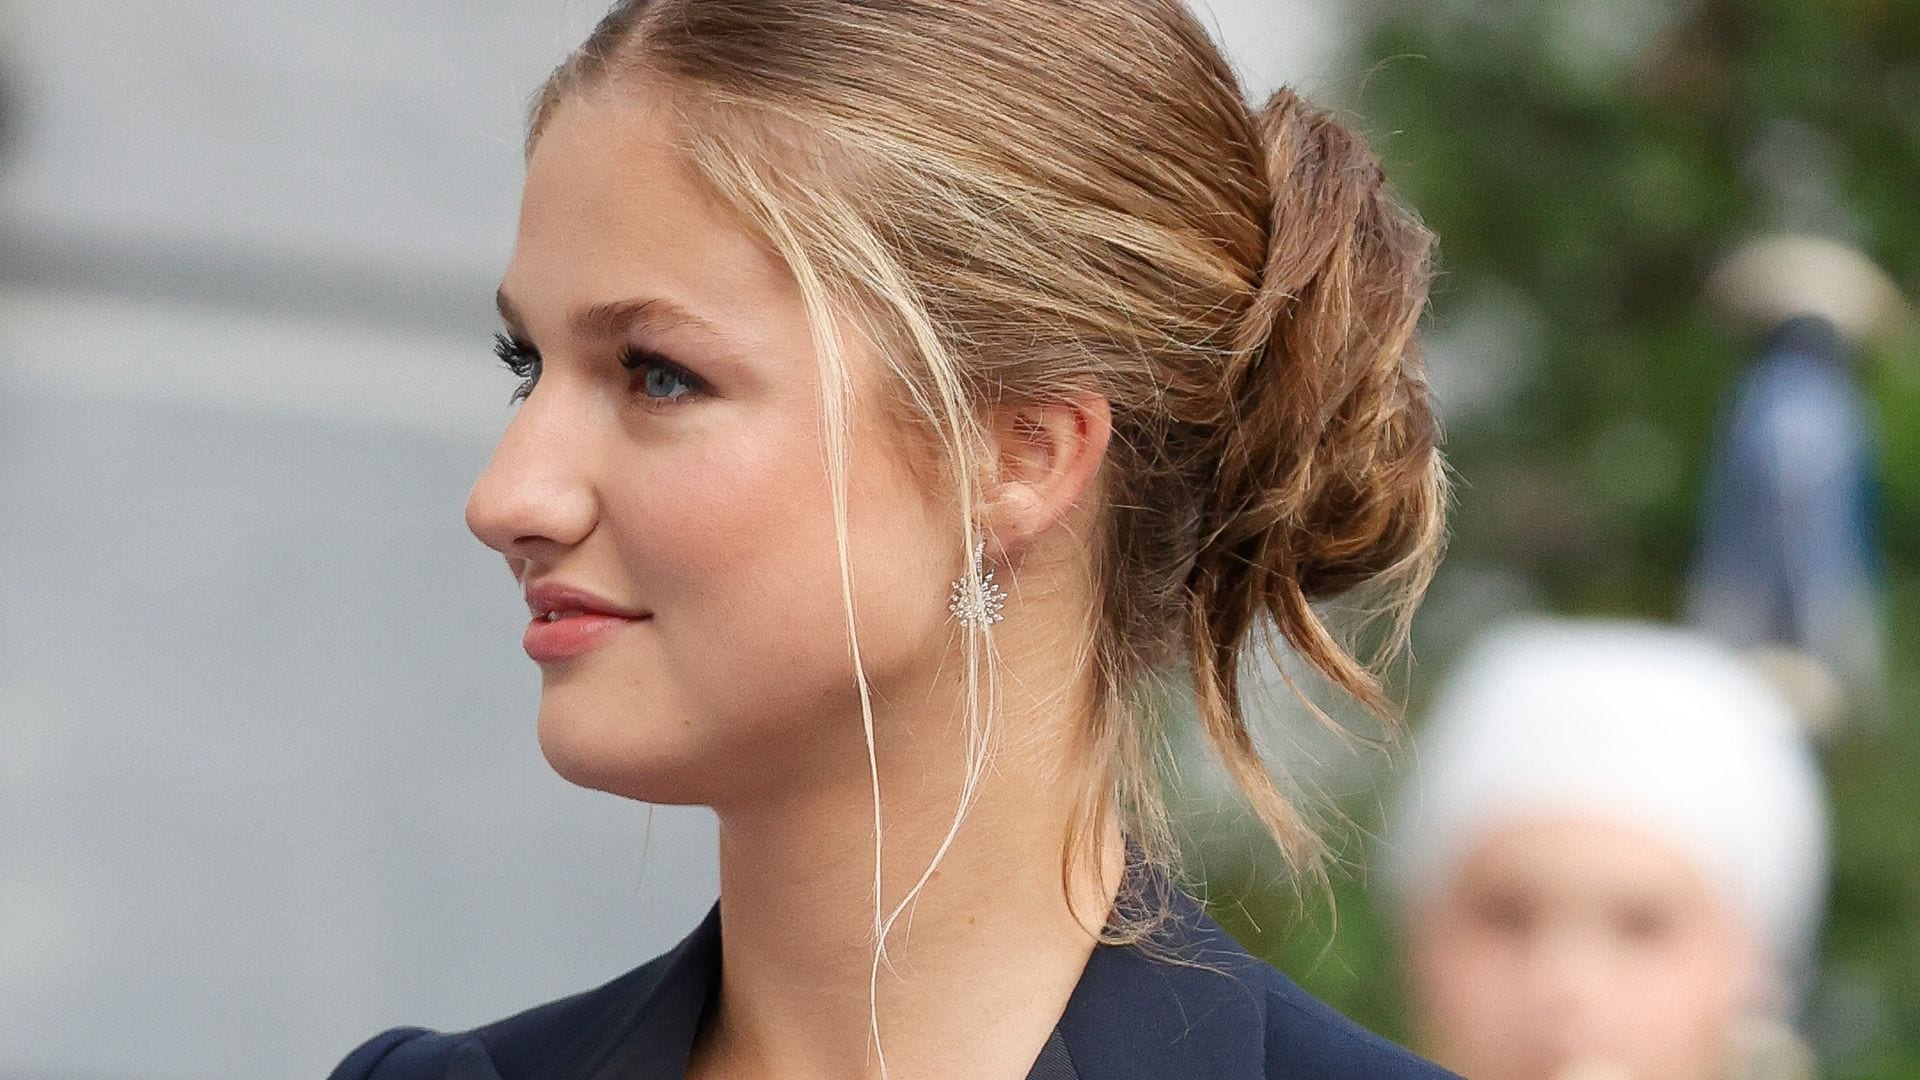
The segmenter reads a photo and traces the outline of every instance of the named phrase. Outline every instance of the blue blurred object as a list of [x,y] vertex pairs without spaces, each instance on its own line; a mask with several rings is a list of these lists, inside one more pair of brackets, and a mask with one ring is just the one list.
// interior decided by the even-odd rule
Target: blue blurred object
[[1790,648],[1818,661],[1856,709],[1875,706],[1882,683],[1884,646],[1879,602],[1882,572],[1877,544],[1877,462],[1866,401],[1853,373],[1849,348],[1832,322],[1802,315],[1779,323],[1734,388],[1713,448],[1687,605],[1687,619],[1741,649]]

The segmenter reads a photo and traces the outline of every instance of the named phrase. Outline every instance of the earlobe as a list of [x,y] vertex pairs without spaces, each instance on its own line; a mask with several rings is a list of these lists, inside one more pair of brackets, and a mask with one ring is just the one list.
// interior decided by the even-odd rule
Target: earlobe
[[994,429],[997,471],[987,498],[989,524],[1000,548],[1016,552],[1066,517],[1091,491],[1111,438],[1111,408],[1104,395],[1080,393],[1042,403],[1010,403],[1004,406]]

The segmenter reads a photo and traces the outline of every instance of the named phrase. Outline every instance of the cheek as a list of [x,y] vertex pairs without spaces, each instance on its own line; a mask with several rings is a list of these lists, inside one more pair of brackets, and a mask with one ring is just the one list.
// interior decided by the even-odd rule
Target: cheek
[[1527,1022],[1524,986],[1527,978],[1522,956],[1508,941],[1482,931],[1465,918],[1450,918],[1443,914],[1416,925],[1408,940],[1408,987],[1430,1041],[1477,1062],[1485,1058],[1489,1044],[1509,1043],[1523,1035]]
[[1468,918],[1444,911],[1418,922],[1410,937],[1408,968],[1413,991],[1433,1011],[1451,1013],[1488,1013],[1496,1010],[1503,997],[1500,988],[1514,985],[1522,973],[1519,955],[1508,943],[1480,930]]
[[[634,757],[675,761],[677,773],[651,768],[658,782],[690,781],[712,795],[712,783],[729,782],[776,769],[841,758],[864,770],[858,691],[848,643],[832,492],[810,403],[776,417],[764,412],[736,426],[717,426],[672,447],[649,447],[634,454],[631,471],[604,485],[603,525],[613,531],[626,576],[655,616],[649,639],[621,661],[630,665],[624,691],[629,714],[651,729],[627,735]],[[857,433],[849,465],[847,530],[862,661],[879,694],[936,658],[945,633],[948,568],[940,553],[957,545],[926,492],[869,424]],[[701,760],[726,763],[725,770],[701,768]]]
[[1730,1030],[1741,988],[1741,968],[1732,942],[1706,929],[1695,929],[1680,934],[1673,940],[1634,952],[1625,967],[1627,976],[1618,1002],[1628,1030],[1642,1032],[1644,1046],[1670,1048],[1674,1055],[1709,1058],[1724,1042]]
[[575,783],[654,802],[709,802],[724,796],[729,783],[765,783],[750,767],[763,746],[791,754],[794,716],[817,710],[829,666],[845,667],[845,636],[815,610],[839,597],[838,582],[810,564],[817,549],[833,542],[827,486],[812,425],[767,408],[750,415],[644,417],[613,447],[595,484],[600,501],[596,534],[605,575],[622,579],[626,595],[654,615],[566,671],[544,675],[539,730],[541,749],[558,773]]
[[[811,416],[772,427],[734,431],[650,464],[646,481],[624,490],[614,513],[630,526],[621,544],[626,561],[670,633],[684,626],[691,635],[680,643],[737,661],[772,642],[780,646],[760,656],[767,662],[847,655],[841,559],[834,514],[834,496]],[[957,545],[928,493],[899,460],[897,451],[866,426],[855,437],[847,473],[847,556],[853,579],[863,654],[921,634],[945,612],[947,580],[953,575],[941,553]]]
[[651,454],[610,500],[606,519],[617,530],[623,563],[656,615],[659,643],[672,672],[689,686],[712,693],[761,675],[788,680],[819,656],[845,652],[844,632],[822,614],[839,599],[829,487],[811,425],[764,420],[755,428],[736,426],[709,432],[696,442]]

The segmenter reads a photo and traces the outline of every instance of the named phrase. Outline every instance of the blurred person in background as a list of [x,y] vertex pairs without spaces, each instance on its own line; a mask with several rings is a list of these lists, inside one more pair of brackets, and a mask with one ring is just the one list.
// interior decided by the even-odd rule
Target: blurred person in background
[[1522,619],[1481,638],[1444,685],[1421,732],[1389,822],[1384,871],[1414,1020],[1427,1053],[1473,1080],[1780,1080],[1811,1075],[1811,1059],[1788,1025],[1810,974],[1826,890],[1828,825],[1822,780],[1794,713],[1766,680],[1737,655],[1693,632],[1633,621]]
[[712,806],[719,821],[720,901],[679,947],[602,987],[457,1035],[402,1027],[374,1037],[340,1064],[338,1080],[557,1076],[1116,1080],[1437,1080],[1445,1073],[1337,1014],[1239,947],[1180,888],[1140,685],[1169,670],[1191,675],[1207,736],[1281,846],[1309,860],[1316,842],[1255,753],[1237,693],[1240,665],[1264,624],[1358,700],[1387,711],[1376,675],[1338,645],[1311,602],[1384,583],[1391,610],[1410,611],[1438,555],[1446,485],[1413,331],[1426,296],[1428,234],[1385,193],[1383,174],[1358,136],[1287,90],[1255,109],[1200,24],[1178,0],[870,4],[816,0],[667,0],[618,4],[537,100],[516,247],[500,291],[500,357],[520,379],[517,411],[466,506],[470,528],[505,558],[533,613],[524,644],[541,669],[540,747],[575,784],[638,800]]
[[1855,366],[1859,346],[1897,326],[1903,305],[1894,283],[1857,248],[1816,236],[1770,235],[1743,244],[1718,268],[1707,286],[1711,303],[1734,323],[1764,335],[1756,354],[1727,396],[1709,468],[1698,542],[1688,584],[1686,617],[1693,623],[1770,664],[1815,728],[1826,729],[1846,710],[1883,714],[1885,696],[1882,553],[1878,529],[1879,469],[1869,401]]
[[[1865,255],[1910,298],[1920,292],[1920,111],[1920,4],[1567,0],[1469,3],[1370,3],[1355,57],[1354,108],[1377,125],[1395,177],[1441,236],[1446,288],[1435,291],[1433,365],[1452,467],[1463,477],[1445,565],[1419,635],[1428,656],[1452,655],[1498,619],[1518,610],[1630,614],[1685,621],[1718,638],[1687,598],[1696,571],[1708,448],[1726,429],[1731,393],[1769,333],[1819,295],[1853,304],[1882,290],[1849,271],[1798,278],[1786,305],[1744,321],[1736,334],[1702,303],[1702,284],[1735,246],[1754,235],[1827,236]],[[1847,1080],[1909,1080],[1920,1075],[1920,805],[1920,467],[1920,348],[1912,324],[1893,338],[1856,339],[1829,314],[1849,345],[1881,464],[1877,505],[1881,599],[1885,723],[1847,722],[1856,703],[1834,676],[1825,714],[1841,721],[1819,743],[1835,834],[1820,973],[1798,1022],[1828,1075]],[[1343,918],[1334,961],[1314,988],[1383,1025],[1401,1022],[1403,1002],[1381,989],[1398,963],[1372,924]],[[1810,554],[1794,572],[1829,564],[1859,568],[1857,522],[1848,512],[1803,534],[1854,532],[1839,551]],[[1377,811],[1364,791],[1353,800],[1355,821],[1370,825]],[[1841,661],[1874,667],[1871,650]],[[1859,576],[1835,590],[1858,594]]]

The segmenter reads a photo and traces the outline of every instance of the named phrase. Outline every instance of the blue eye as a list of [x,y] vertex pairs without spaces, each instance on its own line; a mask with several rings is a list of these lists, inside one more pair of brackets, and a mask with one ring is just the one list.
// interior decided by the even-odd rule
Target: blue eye
[[628,370],[639,373],[642,393],[652,401],[666,401],[680,398],[700,388],[699,380],[685,369],[658,355],[638,348],[630,348],[623,354],[622,363]]

